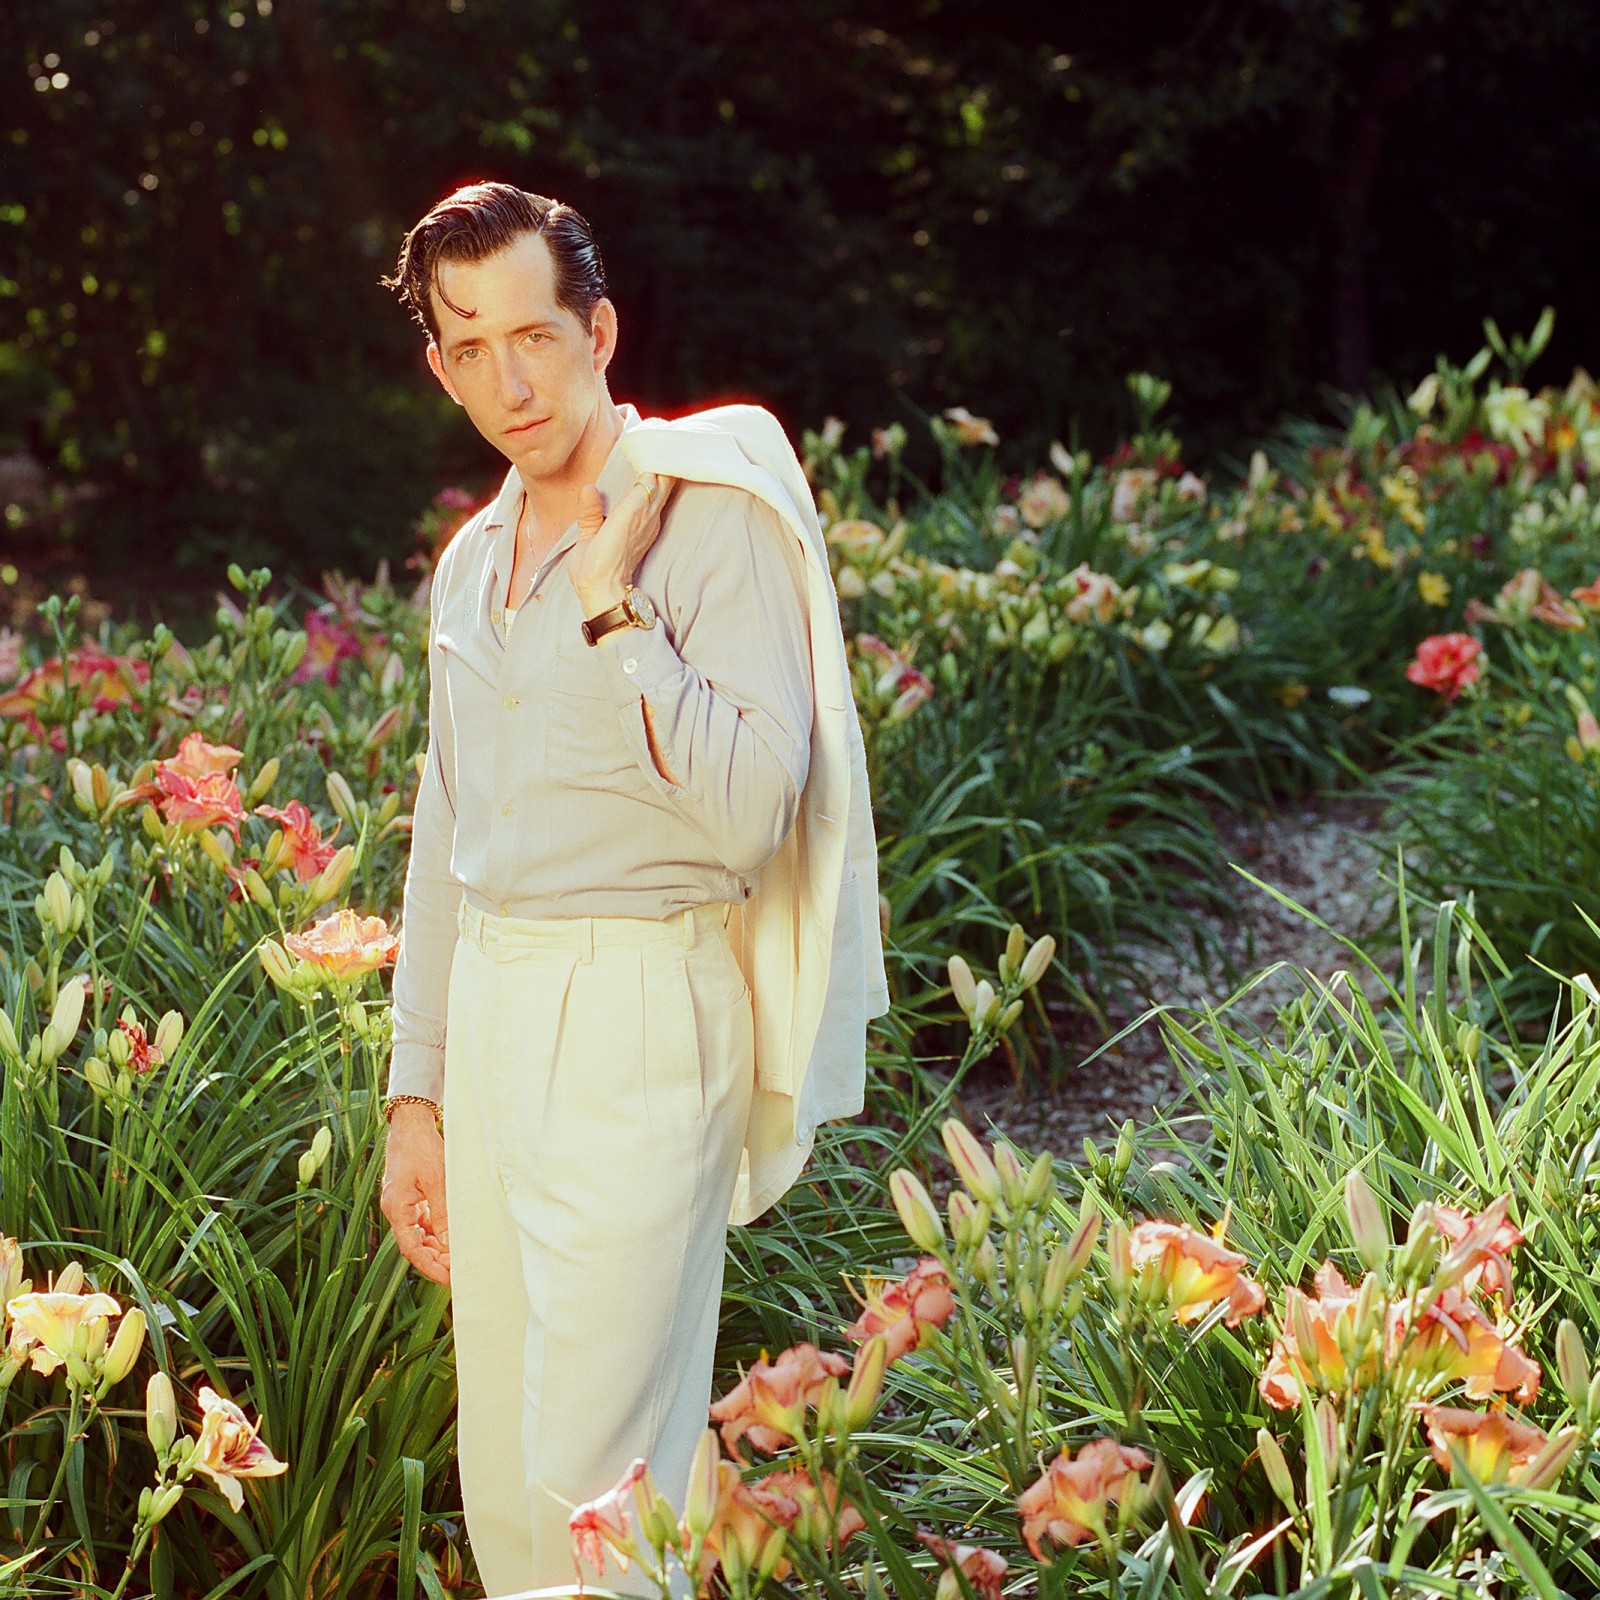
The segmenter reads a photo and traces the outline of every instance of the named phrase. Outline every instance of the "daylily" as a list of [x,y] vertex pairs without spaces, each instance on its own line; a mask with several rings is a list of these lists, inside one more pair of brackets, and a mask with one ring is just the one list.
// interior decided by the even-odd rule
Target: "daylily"
[[963,446],[989,445],[996,446],[999,442],[998,436],[991,422],[986,418],[974,415],[965,408],[957,406],[945,410],[943,416],[954,424],[958,443]]
[[845,1499],[834,1476],[824,1470],[816,1480],[802,1468],[770,1474],[759,1483],[766,1492],[794,1502],[799,1509],[790,1529],[795,1539],[817,1551],[839,1548],[867,1525],[858,1508]]
[[12,1323],[12,1344],[26,1341],[35,1370],[47,1376],[73,1355],[83,1359],[103,1348],[110,1318],[121,1315],[121,1307],[110,1294],[55,1291],[17,1294],[6,1306]]
[[1159,476],[1152,468],[1127,468],[1118,473],[1113,489],[1112,521],[1125,523],[1136,520],[1142,500],[1155,489]]
[[725,1397],[711,1404],[708,1415],[718,1424],[726,1447],[736,1453],[740,1439],[746,1437],[757,1450],[772,1454],[789,1444],[797,1428],[803,1427],[805,1407],[817,1407],[827,1384],[848,1376],[852,1364],[841,1355],[823,1351],[806,1342],[782,1351],[774,1363],[760,1358]]
[[137,1022],[122,1018],[116,1025],[117,1031],[127,1040],[125,1065],[137,1076],[147,1073],[163,1063],[165,1056],[156,1044],[150,1041],[143,1026]]
[[317,609],[306,613],[305,627],[308,643],[306,653],[292,677],[291,682],[303,683],[320,676],[331,688],[337,685],[340,662],[346,658],[361,655],[361,646],[354,632],[337,622],[330,622]]
[[1104,623],[1110,620],[1122,595],[1122,590],[1115,580],[1108,575],[1093,571],[1086,563],[1082,563],[1068,574],[1068,582],[1076,587],[1076,592],[1068,602],[1065,609],[1067,620],[1080,624],[1092,618]]
[[972,1545],[950,1543],[941,1537],[918,1531],[917,1537],[944,1566],[934,1600],[961,1600],[962,1588],[955,1575],[957,1569],[964,1576],[978,1600],[1000,1600],[1001,1586],[1010,1563],[997,1553]]
[[286,934],[283,943],[289,952],[314,969],[323,979],[335,982],[351,981],[392,962],[398,952],[399,938],[389,930],[383,918],[377,916],[363,917],[349,908],[345,908],[299,934]]
[[1482,672],[1478,659],[1482,647],[1477,639],[1463,632],[1428,637],[1417,646],[1415,660],[1406,668],[1406,677],[1411,682],[1444,695],[1446,701],[1453,701],[1463,689],[1477,680]]
[[1507,1253],[1525,1241],[1524,1236],[1506,1217],[1511,1195],[1499,1196],[1485,1211],[1475,1216],[1447,1206],[1434,1205],[1428,1213],[1435,1227],[1451,1244],[1441,1263],[1440,1276],[1444,1281],[1459,1282],[1468,1290],[1478,1283],[1487,1292],[1509,1301],[1512,1290],[1512,1275]]
[[244,815],[242,797],[231,778],[214,773],[197,780],[164,764],[157,767],[155,783],[164,798],[159,808],[168,824],[176,824],[181,834],[191,834],[220,823],[230,830],[236,842],[240,839],[239,827]]
[[1457,1444],[1464,1453],[1467,1468],[1475,1479],[1484,1483],[1504,1483],[1515,1476],[1514,1469],[1530,1463],[1546,1445],[1547,1435],[1536,1427],[1516,1421],[1502,1412],[1480,1413],[1459,1408],[1427,1405],[1418,1408],[1429,1435],[1434,1460],[1448,1471],[1452,1466],[1451,1443]]
[[[746,1485],[737,1464],[724,1460],[717,1464],[718,1483],[716,1501],[696,1574],[702,1595],[709,1593],[709,1580],[719,1565],[736,1567],[745,1572],[770,1564],[770,1575],[782,1580],[791,1569],[791,1563],[782,1554],[787,1530],[797,1522],[802,1510],[799,1500],[774,1488],[777,1475]],[[686,1544],[690,1542],[687,1527],[683,1529]]]
[[1130,1260],[1133,1270],[1145,1274],[1144,1282],[1154,1294],[1164,1300],[1178,1322],[1187,1323],[1203,1317],[1218,1301],[1227,1300],[1226,1325],[1235,1327],[1244,1316],[1260,1311],[1266,1302],[1263,1288],[1241,1272],[1248,1264],[1246,1256],[1225,1248],[1218,1240],[1184,1224],[1148,1220],[1133,1229],[1130,1240]]
[[634,1489],[648,1474],[647,1462],[637,1457],[613,1487],[602,1495],[575,1508],[569,1519],[574,1561],[581,1582],[581,1566],[587,1563],[597,1574],[605,1571],[607,1545],[612,1550],[621,1569],[625,1572],[639,1553],[633,1534]]
[[288,1464],[275,1458],[259,1437],[258,1429],[237,1405],[203,1386],[198,1397],[204,1415],[191,1461],[194,1467],[212,1478],[235,1512],[243,1508],[243,1491],[238,1480],[243,1478],[276,1476],[285,1472]]
[[1105,1534],[1107,1507],[1138,1495],[1141,1486],[1138,1474],[1152,1465],[1151,1458],[1140,1448],[1122,1445],[1112,1438],[1099,1438],[1083,1446],[1075,1461],[1068,1450],[1062,1451],[1040,1479],[1024,1492],[1018,1502],[1025,1540],[1036,1559],[1049,1565],[1051,1559],[1042,1547],[1047,1537],[1056,1547],[1071,1546]]
[[1022,521],[1030,528],[1042,529],[1066,516],[1071,510],[1071,497],[1055,475],[1040,471],[1023,488],[1018,497],[1017,506]]
[[0,716],[30,717],[39,704],[69,685],[84,692],[89,705],[96,712],[108,711],[132,698],[133,685],[141,689],[149,683],[149,663],[132,658],[107,655],[89,646],[68,653],[65,669],[59,656],[30,671],[6,694],[0,697]]
[[0,1234],[0,1315],[4,1314],[12,1299],[31,1290],[31,1281],[24,1279],[24,1266],[21,1248],[17,1240]]
[[930,1331],[942,1328],[954,1312],[955,1302],[946,1270],[933,1258],[923,1258],[902,1283],[890,1285],[869,1278],[866,1283],[867,1299],[861,1314],[844,1332],[849,1339],[860,1342],[882,1333],[887,1339],[887,1358],[891,1363],[919,1347]]
[[343,825],[338,821],[327,842],[322,839],[319,828],[302,801],[290,801],[287,807],[282,809],[264,805],[255,807],[255,814],[280,822],[283,830],[284,846],[277,863],[284,868],[292,866],[298,881],[302,883],[311,882],[328,864],[336,853],[332,842]]
[[177,755],[159,763],[158,768],[179,773],[197,782],[212,775],[231,776],[243,753],[230,745],[213,745],[206,742],[200,733],[192,732],[181,741]]

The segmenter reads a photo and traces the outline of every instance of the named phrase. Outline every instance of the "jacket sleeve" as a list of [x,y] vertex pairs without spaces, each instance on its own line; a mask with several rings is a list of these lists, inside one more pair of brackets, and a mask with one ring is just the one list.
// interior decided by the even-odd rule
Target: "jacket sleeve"
[[[634,757],[654,788],[682,810],[729,872],[752,876],[774,855],[793,825],[808,772],[814,697],[802,551],[774,510],[748,492],[690,482],[681,487],[661,537],[663,561],[642,564],[638,585],[663,611],[654,628],[613,631],[598,645]],[[670,778],[661,776],[650,753],[640,701],[648,704],[658,747]],[[666,608],[652,586],[657,576],[665,582]]]
[[[434,642],[436,627],[429,630],[429,741],[414,813],[410,859],[405,884],[400,942],[393,983],[393,1043],[388,1094],[417,1094],[442,1105],[447,997],[462,889],[450,872],[456,810],[448,779],[454,773],[455,735],[451,719],[442,653]],[[436,573],[435,596],[445,574]]]

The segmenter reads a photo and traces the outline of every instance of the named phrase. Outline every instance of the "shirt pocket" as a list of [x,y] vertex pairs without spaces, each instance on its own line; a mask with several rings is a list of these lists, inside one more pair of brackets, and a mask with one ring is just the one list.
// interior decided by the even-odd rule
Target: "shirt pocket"
[[550,684],[548,770],[553,780],[572,789],[646,795],[652,792],[624,729],[623,718],[630,715],[637,721],[640,749],[647,755],[641,712],[636,707],[619,706],[613,697],[604,662],[595,649],[580,640],[577,646],[559,649],[553,663]]

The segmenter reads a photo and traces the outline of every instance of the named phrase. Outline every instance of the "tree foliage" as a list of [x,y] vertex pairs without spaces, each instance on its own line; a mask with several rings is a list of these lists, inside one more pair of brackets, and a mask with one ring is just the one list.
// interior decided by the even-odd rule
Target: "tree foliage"
[[623,321],[617,391],[661,408],[731,393],[760,396],[798,428],[832,411],[861,426],[960,401],[994,416],[1020,457],[1077,424],[1090,443],[1112,435],[1123,372],[1139,366],[1171,376],[1190,433],[1211,448],[1317,404],[1325,384],[1350,392],[1469,344],[1484,313],[1520,327],[1546,302],[1562,311],[1553,367],[1592,357],[1600,327],[1592,280],[1600,126],[1591,89],[1596,57],[1583,0],[1414,0],[1382,11],[1345,0],[1164,0],[1136,11],[1100,0],[1065,8],[923,0],[589,0],[39,0],[0,19],[0,449],[30,451],[57,480],[90,486],[74,520],[100,551],[178,552],[210,566],[224,550],[312,565],[388,552],[441,476],[489,468],[423,370],[415,332],[377,284],[408,224],[456,181],[495,175],[572,201],[596,224]]

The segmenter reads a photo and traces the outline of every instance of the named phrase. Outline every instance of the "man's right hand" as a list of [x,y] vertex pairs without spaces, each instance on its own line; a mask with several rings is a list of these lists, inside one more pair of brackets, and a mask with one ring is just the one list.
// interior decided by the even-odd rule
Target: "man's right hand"
[[381,1209],[390,1223],[400,1252],[428,1279],[446,1285],[451,1283],[445,1181],[444,1145],[432,1112],[426,1106],[409,1103],[395,1107],[387,1135]]

